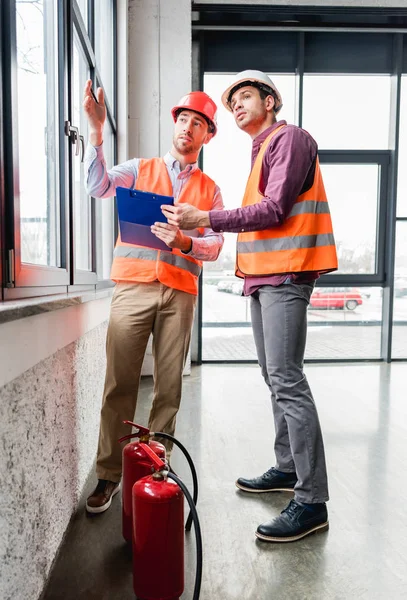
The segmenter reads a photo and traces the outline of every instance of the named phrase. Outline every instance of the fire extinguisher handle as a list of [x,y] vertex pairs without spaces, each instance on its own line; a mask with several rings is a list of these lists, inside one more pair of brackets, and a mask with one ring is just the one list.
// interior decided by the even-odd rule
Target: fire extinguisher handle
[[122,437],[118,440],[119,442],[120,443],[135,437],[143,438],[141,437],[147,437],[151,434],[149,429],[135,423],[127,420],[122,422],[125,424],[130,425],[138,429],[137,430],[137,431],[131,434]]
[[141,442],[139,447],[148,455],[157,471],[163,470],[166,466],[166,465],[151,448],[148,444]]

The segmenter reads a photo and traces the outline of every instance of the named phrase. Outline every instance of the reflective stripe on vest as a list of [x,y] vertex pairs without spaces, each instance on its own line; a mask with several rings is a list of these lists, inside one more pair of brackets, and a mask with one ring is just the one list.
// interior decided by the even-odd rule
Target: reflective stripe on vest
[[297,249],[303,249],[324,246],[335,244],[333,234],[319,234],[315,235],[302,236],[265,239],[248,242],[238,242],[238,253],[255,253],[284,250]]
[[[201,271],[202,263],[177,249],[168,252],[122,242],[119,234],[115,250],[111,273],[111,280],[118,282],[149,282],[157,280],[168,286],[194,295],[198,294],[198,278]],[[164,160],[160,158],[141,159],[137,179],[135,183],[135,189],[152,192],[168,196],[173,196],[173,187]],[[204,211],[209,211],[212,207],[216,187],[214,182],[197,168],[190,176],[183,187],[177,202],[187,202]]]
[[128,246],[117,246],[114,251],[114,257],[131,258],[135,259],[155,261],[157,260],[184,269],[197,277],[200,276],[201,268],[198,264],[179,255],[168,252],[160,252],[158,250],[135,246],[130,247]]
[[[239,233],[237,243],[236,275],[242,277],[247,276],[259,276],[308,271],[329,272],[337,269],[337,257],[328,202],[327,201],[318,159],[317,156],[313,184],[309,190],[298,197],[291,211],[282,224],[265,230]],[[285,125],[281,125],[270,134],[262,145],[248,180],[242,206],[252,205],[262,201],[264,197],[259,191],[263,159],[265,153],[272,139]]]

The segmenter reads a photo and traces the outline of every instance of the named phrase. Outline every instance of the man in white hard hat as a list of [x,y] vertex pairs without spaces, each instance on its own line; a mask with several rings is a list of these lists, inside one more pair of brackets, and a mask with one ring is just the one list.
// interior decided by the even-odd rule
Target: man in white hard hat
[[253,141],[252,166],[241,209],[204,212],[188,205],[162,208],[169,222],[185,229],[211,226],[214,231],[238,232],[236,275],[244,278],[244,294],[251,297],[251,317],[258,358],[264,379],[270,390],[275,424],[275,465],[259,477],[237,479],[236,486],[247,493],[279,491],[294,491],[294,497],[280,515],[271,521],[260,525],[255,533],[259,539],[271,542],[295,541],[314,532],[327,530],[328,526],[327,508],[328,488],[323,441],[316,407],[303,368],[306,337],[306,312],[316,279],[322,274],[337,269],[337,261],[331,221],[317,155],[317,144],[306,131],[275,118],[282,106],[282,97],[269,77],[263,72],[252,70],[239,73],[224,92],[222,102],[233,115],[238,127],[250,135]]

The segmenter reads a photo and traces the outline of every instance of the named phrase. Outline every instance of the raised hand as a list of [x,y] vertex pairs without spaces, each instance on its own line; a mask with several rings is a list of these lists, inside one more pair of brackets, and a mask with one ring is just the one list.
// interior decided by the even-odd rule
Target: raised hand
[[96,93],[97,103],[92,94],[92,81],[88,80],[85,85],[84,92],[83,107],[89,123],[89,142],[95,146],[102,144],[103,138],[103,129],[106,118],[106,109],[104,99],[104,92],[102,88],[98,88]]

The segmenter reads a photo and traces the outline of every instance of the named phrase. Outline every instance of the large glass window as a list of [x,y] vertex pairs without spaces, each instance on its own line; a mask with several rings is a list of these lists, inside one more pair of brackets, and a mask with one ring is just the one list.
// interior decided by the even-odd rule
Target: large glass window
[[405,166],[407,163],[407,75],[402,76],[401,89],[400,125],[400,131],[398,179],[397,208],[397,217],[407,217],[407,170]]
[[308,309],[308,330],[306,354],[306,358],[315,360],[362,359],[379,359],[381,350],[382,308],[382,287],[357,287],[345,286],[323,287],[317,284],[311,297],[310,305]]
[[320,149],[389,149],[389,128],[391,79],[389,75],[376,76],[368,75],[304,75],[303,127],[316,139]]
[[[204,360],[245,359],[249,360],[255,358],[250,325],[250,314],[249,299],[241,296],[242,282],[234,276],[236,240],[236,234],[225,234],[225,245],[217,262],[204,263],[203,276],[203,342],[202,355]],[[224,108],[220,99],[223,92],[230,83],[231,74],[205,74],[204,89],[218,105],[218,133],[204,149],[204,170],[220,187],[225,207],[229,209],[240,207],[251,165],[251,155],[252,141],[249,135],[239,130],[231,113]],[[295,119],[296,109],[296,75],[269,74],[283,97],[283,107],[277,117],[293,124]]]
[[[116,118],[113,106],[115,67],[114,46],[116,22],[116,2],[96,2],[85,0],[66,0],[59,2],[52,0],[11,0],[2,4],[1,16],[2,62],[1,77],[3,102],[0,114],[4,131],[4,160],[1,166],[4,173],[4,202],[0,203],[2,227],[0,254],[2,260],[1,271],[5,276],[3,295],[5,300],[45,294],[54,291],[59,293],[72,284],[88,285],[90,290],[102,279],[109,286],[109,261],[108,253],[112,253],[115,217],[113,201],[109,201],[97,212],[94,199],[88,197],[85,190],[83,159],[88,136],[88,126],[83,107],[83,89],[88,78],[107,90],[110,96],[107,103],[108,123],[105,134],[106,159],[112,167],[116,148]],[[98,38],[98,52],[96,57],[94,38]],[[67,20],[66,15],[71,15],[72,23]]]
[[17,112],[18,126],[19,200],[21,247],[21,262],[39,265],[61,266],[60,237],[59,175],[60,169],[58,148],[60,144],[57,95],[58,80],[57,65],[58,52],[57,33],[57,3],[52,0],[40,0],[34,3],[16,0],[16,25],[18,80],[18,107]]
[[394,358],[407,358],[407,221],[401,221],[397,223],[396,234],[396,258],[395,269],[394,292],[393,319],[393,325],[392,354]]
[[376,164],[321,164],[323,178],[331,213],[338,256],[339,267],[337,274],[349,273],[356,274],[372,274],[377,272],[377,247],[380,167]]

